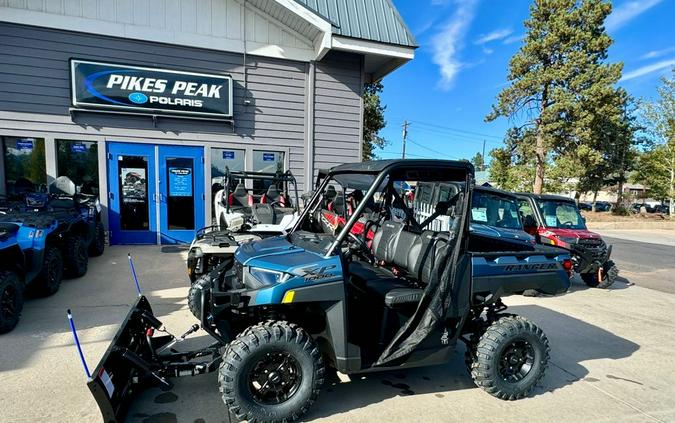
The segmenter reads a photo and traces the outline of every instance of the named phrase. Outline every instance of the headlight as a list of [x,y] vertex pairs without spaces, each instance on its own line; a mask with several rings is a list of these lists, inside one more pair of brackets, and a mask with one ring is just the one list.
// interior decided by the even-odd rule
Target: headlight
[[285,282],[293,276],[287,273],[274,271],[255,267],[250,267],[248,272],[250,277],[245,282],[246,286],[251,289],[255,289],[273,285]]

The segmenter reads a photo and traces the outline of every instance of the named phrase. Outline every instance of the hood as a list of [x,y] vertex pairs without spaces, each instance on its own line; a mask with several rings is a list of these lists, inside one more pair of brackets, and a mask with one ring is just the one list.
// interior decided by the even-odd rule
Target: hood
[[[558,236],[563,238],[582,239],[596,239],[600,240],[602,239],[600,235],[594,232],[592,232],[586,229],[578,229],[556,228],[545,228],[545,231],[552,233]],[[545,236],[545,233],[540,234]]]
[[281,272],[285,272],[294,273],[294,269],[298,267],[302,267],[322,261],[323,257],[316,253],[308,251],[289,242],[285,236],[280,236],[242,243],[235,253],[235,259],[244,266],[251,266]]
[[535,237],[520,229],[499,228],[482,224],[474,223],[470,223],[470,232],[476,235],[493,238],[497,238],[530,244],[535,244],[536,242]]
[[245,242],[239,247],[235,255],[236,260],[245,265],[251,259],[283,254],[287,254],[290,252],[303,251],[302,249],[298,248],[289,242],[285,236],[278,236],[255,241]]

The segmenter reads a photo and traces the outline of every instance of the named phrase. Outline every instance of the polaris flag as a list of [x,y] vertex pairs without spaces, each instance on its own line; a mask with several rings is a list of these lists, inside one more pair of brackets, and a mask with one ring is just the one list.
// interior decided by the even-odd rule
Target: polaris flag
[[156,114],[174,114],[232,118],[232,80],[230,76],[206,74],[94,62],[71,60],[71,79],[72,103],[74,107],[132,111]]

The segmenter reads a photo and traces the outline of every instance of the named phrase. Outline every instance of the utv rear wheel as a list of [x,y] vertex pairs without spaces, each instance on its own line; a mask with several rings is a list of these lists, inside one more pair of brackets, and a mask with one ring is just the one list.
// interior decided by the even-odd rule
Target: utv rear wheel
[[197,319],[201,319],[201,305],[202,292],[211,288],[211,276],[208,274],[204,274],[195,281],[191,286],[188,293],[187,299],[189,308],[191,312]]
[[30,288],[30,292],[38,296],[47,296],[52,295],[58,291],[63,277],[64,269],[64,264],[61,252],[56,246],[46,246],[42,268],[36,280],[31,283]]
[[501,318],[488,327],[481,337],[477,345],[475,359],[471,367],[471,375],[476,385],[497,398],[508,400],[514,400],[527,396],[543,376],[549,359],[549,346],[548,341],[542,330],[533,323],[524,318],[517,316],[510,316]]
[[65,269],[67,273],[67,276],[75,278],[80,277],[86,274],[88,266],[88,254],[86,246],[81,236],[71,236],[67,238],[66,244],[65,265]]
[[16,273],[11,271],[0,271],[0,334],[10,332],[18,324],[24,304],[23,293],[23,285]]
[[97,257],[102,255],[104,251],[105,247],[105,229],[102,222],[97,222],[95,228],[94,238],[91,243],[88,250],[89,256],[93,257]]
[[250,327],[229,344],[224,354],[219,373],[219,382],[223,400],[229,411],[239,419],[251,422],[288,422],[295,421],[306,412],[318,396],[323,381],[325,370],[320,351],[312,338],[299,326],[283,321],[271,321]]
[[582,279],[586,284],[587,286],[596,288],[605,289],[612,285],[615,281],[618,275],[619,271],[617,267],[613,261],[609,260],[603,266],[602,277],[602,281],[598,277],[598,272],[590,273],[585,273],[580,275]]

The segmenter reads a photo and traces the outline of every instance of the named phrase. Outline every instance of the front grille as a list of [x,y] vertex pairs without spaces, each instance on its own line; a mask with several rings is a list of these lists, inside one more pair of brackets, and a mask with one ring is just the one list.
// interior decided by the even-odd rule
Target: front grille
[[607,251],[607,247],[603,240],[599,239],[580,239],[574,247],[574,251],[581,256],[587,262],[600,261],[604,261]]

